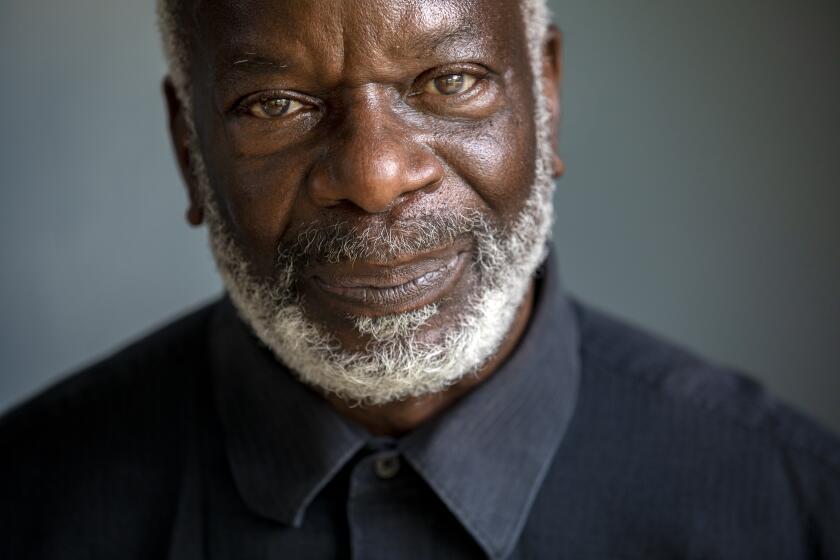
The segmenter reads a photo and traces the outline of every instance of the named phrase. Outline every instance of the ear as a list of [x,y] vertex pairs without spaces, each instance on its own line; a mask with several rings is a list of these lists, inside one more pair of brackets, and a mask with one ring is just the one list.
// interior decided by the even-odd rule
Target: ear
[[550,25],[543,46],[542,70],[543,94],[546,99],[549,112],[552,137],[554,177],[557,178],[563,175],[565,168],[565,164],[558,154],[559,140],[559,126],[561,114],[561,104],[560,99],[563,74],[563,37],[561,32],[555,25]]
[[186,109],[179,98],[171,79],[167,76],[163,81],[162,87],[168,113],[169,129],[172,145],[182,178],[187,189],[189,203],[186,215],[187,222],[194,226],[198,226],[202,224],[204,218],[203,211],[203,202],[197,179],[192,169],[190,154],[191,133],[187,123]]

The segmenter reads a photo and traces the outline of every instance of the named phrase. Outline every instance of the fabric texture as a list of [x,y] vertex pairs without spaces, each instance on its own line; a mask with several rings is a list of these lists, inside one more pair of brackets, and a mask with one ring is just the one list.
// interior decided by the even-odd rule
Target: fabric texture
[[373,437],[335,412],[319,395],[302,385],[259,344],[224,297],[40,394],[0,419],[0,559],[227,558],[240,560],[286,558],[476,558],[769,559],[840,558],[840,442],[814,423],[781,404],[744,376],[706,363],[691,354],[566,297],[551,255],[538,276],[535,310],[522,341],[500,369],[441,416],[400,439]]

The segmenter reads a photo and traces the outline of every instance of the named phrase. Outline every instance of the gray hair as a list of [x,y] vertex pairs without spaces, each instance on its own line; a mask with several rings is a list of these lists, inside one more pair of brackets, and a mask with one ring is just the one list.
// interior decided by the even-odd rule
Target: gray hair
[[[360,231],[337,228],[302,233],[297,243],[278,248],[277,277],[269,282],[252,274],[251,265],[221,214],[193,128],[190,148],[192,165],[202,193],[211,249],[227,291],[243,320],[284,365],[303,382],[352,403],[380,404],[440,391],[478,370],[498,349],[509,330],[529,288],[534,271],[545,258],[546,244],[552,228],[553,193],[550,113],[541,89],[542,49],[549,20],[545,0],[520,0],[534,81],[536,154],[533,183],[521,213],[506,227],[494,227],[479,215],[461,214],[453,208],[448,214],[388,228],[370,228]],[[436,303],[404,313],[375,317],[353,317],[355,330],[369,340],[365,352],[347,351],[325,326],[307,317],[295,287],[296,248],[307,254],[312,244],[329,260],[351,260],[365,256],[370,249],[381,255],[417,252],[418,248],[445,245],[463,232],[471,235],[475,243],[474,269],[478,279],[458,320],[442,330],[442,340],[435,342],[422,341],[414,334],[424,323],[433,320],[438,311]],[[185,43],[175,23],[179,0],[159,0],[162,30],[172,79],[186,108],[188,123],[191,127],[189,77]]]
[[[168,66],[168,71],[179,100],[186,109],[187,117],[191,124],[192,97],[190,76],[189,39],[185,23],[187,17],[193,17],[187,13],[189,2],[184,0],[156,0],[157,4],[156,8],[164,55]],[[542,46],[551,17],[546,0],[520,0],[534,78],[538,82]]]

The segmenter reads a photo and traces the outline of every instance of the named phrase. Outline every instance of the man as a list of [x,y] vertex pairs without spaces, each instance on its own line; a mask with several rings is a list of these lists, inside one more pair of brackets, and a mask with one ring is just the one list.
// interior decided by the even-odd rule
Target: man
[[5,417],[0,432],[5,455],[0,467],[4,558],[833,558],[840,554],[840,444],[745,380],[572,301],[564,296],[548,246],[553,182],[564,170],[551,145],[559,116],[560,40],[540,0],[239,0],[164,0],[158,8],[171,71],[165,85],[173,143],[190,197],[188,221],[208,226],[210,244],[229,295],[51,389]]

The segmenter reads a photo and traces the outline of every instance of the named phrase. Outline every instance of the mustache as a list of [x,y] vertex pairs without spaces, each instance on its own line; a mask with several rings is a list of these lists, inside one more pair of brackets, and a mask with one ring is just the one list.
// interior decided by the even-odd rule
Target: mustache
[[297,234],[293,241],[278,247],[278,265],[284,265],[316,262],[325,263],[352,262],[358,260],[386,261],[447,246],[466,236],[479,237],[491,234],[491,227],[483,215],[477,210],[468,211],[445,210],[393,221],[386,218],[367,218],[363,222],[348,220],[320,220],[309,224]]

